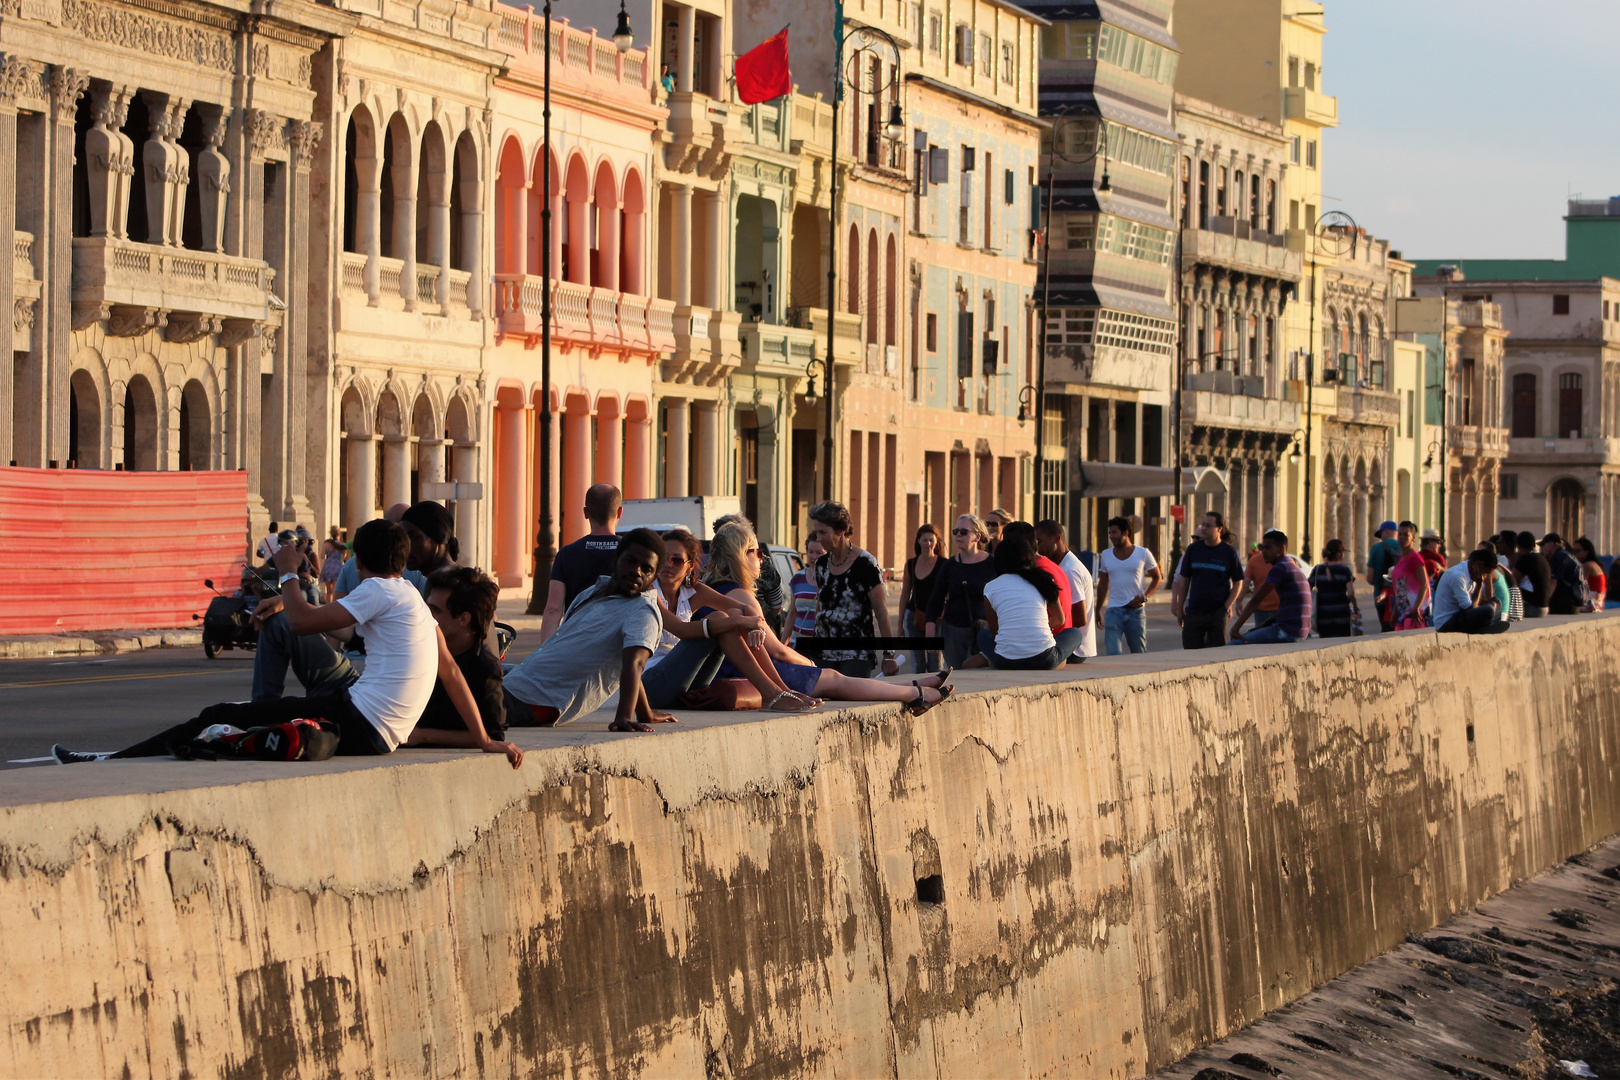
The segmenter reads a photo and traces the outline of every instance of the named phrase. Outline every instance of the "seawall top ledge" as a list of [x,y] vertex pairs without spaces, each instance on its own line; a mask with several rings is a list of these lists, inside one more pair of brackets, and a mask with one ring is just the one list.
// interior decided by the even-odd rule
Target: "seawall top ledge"
[[[559,729],[515,729],[514,736],[528,755],[521,770],[512,771],[501,757],[460,752],[405,751],[383,758],[347,758],[308,764],[152,761],[0,772],[0,873],[62,872],[90,845],[113,848],[153,835],[146,825],[237,840],[251,847],[269,882],[293,888],[363,892],[406,886],[418,866],[436,867],[467,847],[507,809],[587,772],[636,777],[653,784],[668,813],[679,813],[702,803],[812,784],[824,728],[851,723],[879,726],[895,721],[899,706],[883,703],[829,707],[810,713],[684,713],[680,725],[651,736],[608,734],[606,710]],[[1050,673],[974,671],[957,674],[958,695],[912,724],[949,724],[1001,756],[1013,748],[999,745],[995,715],[1056,694],[1117,701],[1140,692],[1164,693],[1190,677],[1227,681],[1258,667],[1277,667],[1279,688],[1302,663],[1331,678],[1378,680],[1380,672],[1432,650],[1489,649],[1522,635],[1593,635],[1593,648],[1607,648],[1615,613],[1536,620],[1495,639],[1416,632],[1278,646],[1229,648],[1215,661],[1206,653],[1176,652],[1105,658]]]

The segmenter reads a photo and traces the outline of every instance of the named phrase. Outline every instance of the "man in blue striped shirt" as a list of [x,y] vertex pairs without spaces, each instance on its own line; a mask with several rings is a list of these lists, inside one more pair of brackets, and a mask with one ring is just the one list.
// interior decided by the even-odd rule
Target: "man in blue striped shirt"
[[[1263,535],[1259,551],[1271,570],[1230,627],[1231,644],[1261,644],[1298,642],[1309,636],[1311,625],[1311,598],[1305,575],[1295,561],[1287,557],[1287,536],[1274,528]],[[1273,622],[1242,635],[1241,628],[1261,602],[1274,593],[1280,598]]]

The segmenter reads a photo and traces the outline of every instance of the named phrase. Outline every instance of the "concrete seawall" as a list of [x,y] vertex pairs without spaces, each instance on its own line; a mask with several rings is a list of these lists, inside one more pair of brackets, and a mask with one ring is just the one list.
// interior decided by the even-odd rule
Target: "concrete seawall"
[[0,811],[0,940],[5,942],[0,1073],[16,1076],[709,1076],[1142,1076],[1620,828],[1620,618],[1591,617],[1480,640],[1408,634],[1333,646],[1245,651],[1222,663],[967,693],[916,720],[879,705],[644,737],[596,737],[534,753],[519,773],[490,757],[424,758],[301,766],[175,763],[71,769],[116,794],[67,798],[50,786],[71,770],[8,775]]

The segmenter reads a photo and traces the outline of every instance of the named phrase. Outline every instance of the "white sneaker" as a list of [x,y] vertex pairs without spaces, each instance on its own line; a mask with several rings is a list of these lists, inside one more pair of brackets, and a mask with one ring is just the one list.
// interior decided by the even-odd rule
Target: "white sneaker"
[[54,744],[51,751],[52,756],[58,764],[84,763],[105,761],[110,755],[103,753],[87,753],[71,751],[58,744]]

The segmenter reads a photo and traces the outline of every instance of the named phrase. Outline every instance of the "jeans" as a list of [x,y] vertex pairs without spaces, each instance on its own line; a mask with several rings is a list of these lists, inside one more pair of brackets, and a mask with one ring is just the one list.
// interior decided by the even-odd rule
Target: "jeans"
[[1505,632],[1509,627],[1509,622],[1498,618],[1494,606],[1481,606],[1462,610],[1450,617],[1445,624],[1437,628],[1438,633],[1493,634]]
[[717,676],[725,657],[716,640],[703,638],[681,640],[650,670],[643,670],[642,685],[652,708],[667,709],[677,707],[679,695],[688,690],[708,687]]
[[1292,643],[1302,640],[1290,634],[1273,621],[1265,626],[1257,627],[1244,634],[1235,637],[1229,644],[1261,644]]
[[977,651],[975,629],[971,626],[958,626],[948,623],[937,624],[944,642],[943,650],[945,665],[958,669],[966,659]]
[[337,724],[340,730],[340,740],[336,753],[349,756],[386,754],[392,752],[378,729],[355,708],[345,688],[333,693],[296,698],[282,698],[244,703],[223,703],[207,707],[196,717],[112,755],[116,758],[164,756],[170,754],[172,744],[191,741],[206,728],[215,724],[230,724],[243,729],[272,725],[296,719],[324,719]]
[[[907,611],[902,614],[902,625],[904,636],[918,638],[925,637],[925,616],[921,612]],[[914,650],[912,660],[917,676],[937,670],[940,654],[933,650]]]
[[1227,612],[1223,608],[1207,611],[1184,610],[1182,641],[1184,650],[1224,646],[1226,642]]
[[1132,654],[1147,652],[1143,608],[1110,607],[1106,610],[1104,623],[1106,650],[1107,655],[1119,655],[1128,649]]
[[306,695],[313,697],[334,694],[352,685],[360,677],[346,657],[334,650],[322,634],[297,635],[291,630],[284,613],[279,612],[266,620],[261,629],[255,654],[251,698],[255,702],[282,698],[289,665],[303,687]]
[[1084,631],[1079,628],[1070,628],[1055,634],[1055,645],[1029,657],[1010,659],[1000,656],[995,650],[995,633],[987,628],[978,632],[978,651],[987,658],[992,668],[1004,670],[1054,670],[1063,665],[1070,654],[1080,646]]

